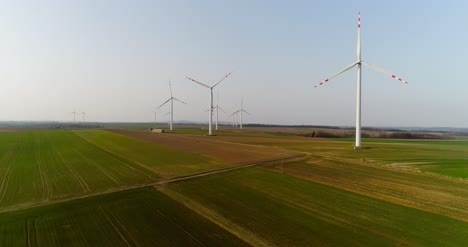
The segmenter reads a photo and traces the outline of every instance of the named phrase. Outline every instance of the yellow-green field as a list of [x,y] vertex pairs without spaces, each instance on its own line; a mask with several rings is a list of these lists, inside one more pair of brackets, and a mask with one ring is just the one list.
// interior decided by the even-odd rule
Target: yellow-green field
[[[160,140],[154,141],[141,133],[137,135],[99,130],[82,131],[24,131],[0,133],[0,246],[209,246],[318,246],[326,245],[333,246],[464,246],[468,239],[468,141],[464,139],[430,141],[365,139],[363,150],[353,150],[351,139],[325,139],[298,137],[288,134],[219,132],[217,137],[202,136],[198,131],[185,130]],[[260,160],[266,160],[269,150],[274,161],[260,166],[226,171],[225,168],[248,165],[248,162],[238,162],[243,152],[251,163],[255,154],[262,156]],[[230,155],[229,160],[237,161],[236,166],[221,159],[223,154]],[[204,151],[193,143],[211,147],[220,147]],[[211,171],[224,171],[219,173],[203,173]],[[171,181],[174,177],[186,180]],[[184,142],[190,145],[178,148]],[[293,161],[286,157],[296,157]]]

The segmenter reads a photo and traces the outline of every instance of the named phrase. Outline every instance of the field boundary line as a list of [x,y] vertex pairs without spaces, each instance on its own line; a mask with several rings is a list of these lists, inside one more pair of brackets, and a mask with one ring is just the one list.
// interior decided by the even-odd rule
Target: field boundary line
[[92,142],[86,138],[74,132],[73,132],[75,135],[79,137],[85,141],[89,144],[95,147],[99,150],[105,155],[111,159],[133,170],[134,170],[140,174],[146,176],[146,177],[151,179],[155,179],[147,174],[127,163],[112,156],[116,156],[128,162],[130,162],[157,176],[160,176],[156,173],[150,168],[145,165],[141,164],[141,163],[130,160],[128,160],[124,157],[120,156],[120,155]]
[[127,191],[149,187],[159,186],[163,186],[172,183],[176,183],[208,176],[220,174],[242,169],[254,167],[274,164],[277,162],[294,162],[305,159],[307,155],[302,154],[286,158],[272,160],[249,164],[241,166],[226,168],[180,177],[177,177],[170,179],[154,182],[117,188],[112,188],[105,191],[93,193],[61,199],[56,200],[52,201],[43,202],[39,202],[31,204],[26,204],[0,209],[0,214],[24,210],[32,208],[40,207],[49,205],[53,205],[61,203],[104,195],[120,192]]
[[[329,181],[319,180],[302,175],[301,174],[288,169],[285,169],[286,172],[284,174],[303,180],[310,182],[320,184],[332,188],[354,194],[359,195],[400,206],[414,209],[428,213],[445,217],[453,219],[459,221],[468,223],[468,219],[465,217],[461,218],[459,215],[455,215],[447,214],[447,208],[443,208],[440,206],[436,206],[441,210],[435,210],[435,205],[432,205],[433,209],[427,208],[427,205],[423,204],[418,204],[410,203],[405,199],[398,198],[394,198],[390,195],[381,195],[375,194],[368,192],[367,193],[355,188],[350,187],[346,188],[343,186],[338,184],[334,184]],[[274,168],[269,169],[265,168],[272,172],[278,173],[282,172]],[[467,215],[463,211],[455,210],[455,212]]]
[[241,240],[253,246],[275,246],[274,244],[256,235],[252,232],[245,228],[224,217],[215,211],[209,209],[195,201],[190,199],[183,195],[175,191],[169,191],[163,188],[157,190],[166,195],[175,201],[181,204],[218,226],[232,234]]

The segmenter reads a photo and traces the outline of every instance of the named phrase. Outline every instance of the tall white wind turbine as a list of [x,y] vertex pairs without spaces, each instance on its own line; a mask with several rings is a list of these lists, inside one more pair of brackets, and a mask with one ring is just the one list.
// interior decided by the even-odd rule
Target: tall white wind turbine
[[361,58],[361,33],[360,35],[361,29],[361,17],[359,12],[358,19],[358,26],[357,49],[357,61],[350,65],[346,67],[331,77],[322,81],[318,84],[314,86],[316,88],[320,86],[329,82],[330,80],[335,78],[356,66],[357,66],[357,87],[356,110],[356,132],[355,149],[359,149],[361,146],[361,65],[366,66],[378,72],[391,76],[391,78],[395,79],[408,85],[408,82],[386,71],[375,66],[362,61]]
[[82,120],[84,123],[85,119],[85,112],[82,112],[78,114],[82,115]]
[[173,104],[174,100],[175,100],[181,103],[186,104],[186,103],[174,97],[173,98],[171,82],[169,80],[169,84],[170,92],[171,97],[159,106],[156,109],[156,111],[166,104],[166,103],[170,102],[170,121],[169,125],[171,132],[173,129]]
[[73,122],[76,122],[76,116],[77,112],[76,111],[74,111],[70,113],[74,114],[73,115]]
[[203,83],[189,77],[185,77],[188,79],[200,85],[209,89],[210,89],[210,104],[209,109],[211,109],[209,112],[209,135],[212,135],[212,124],[213,106],[213,88],[214,88],[228,77],[233,73],[231,72],[226,75],[219,81],[212,86],[208,86],[207,84]]

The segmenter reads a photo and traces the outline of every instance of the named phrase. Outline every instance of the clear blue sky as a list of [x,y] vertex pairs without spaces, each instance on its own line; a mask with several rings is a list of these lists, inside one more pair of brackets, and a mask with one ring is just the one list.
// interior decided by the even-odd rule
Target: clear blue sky
[[98,1],[58,1],[1,1],[0,9],[0,120],[71,120],[73,109],[86,112],[90,121],[149,121],[153,119],[152,110],[169,97],[168,78],[173,81],[174,95],[190,104],[175,106],[175,120],[207,121],[208,90],[188,81],[186,75],[211,84],[230,71],[235,70],[231,77],[219,86],[220,104],[226,111],[233,111],[244,96],[245,108],[255,116],[248,118],[249,123],[355,125],[356,70],[351,71],[324,87],[313,89],[314,85],[356,60],[356,21],[358,11],[362,13],[362,59],[385,69],[411,82],[407,86],[369,69],[363,69],[363,126],[435,126],[468,127],[468,82],[465,72],[468,68],[468,14],[468,1],[252,1],[244,0],[222,1],[185,1],[179,0],[155,1]]

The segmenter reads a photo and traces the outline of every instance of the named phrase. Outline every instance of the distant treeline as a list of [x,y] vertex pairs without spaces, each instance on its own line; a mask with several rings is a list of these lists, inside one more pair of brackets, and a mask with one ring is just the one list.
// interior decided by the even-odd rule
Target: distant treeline
[[[449,139],[454,138],[446,134],[423,133],[405,132],[383,132],[369,131],[365,131],[360,135],[364,138],[378,138],[401,139]],[[351,138],[355,137],[355,131],[348,131],[344,130],[340,131],[332,130],[316,130],[311,132],[305,133],[298,133],[299,136],[309,137],[326,138]]]
[[0,124],[0,128],[7,129],[94,129],[101,128],[103,127],[100,123],[86,122],[4,122]]

